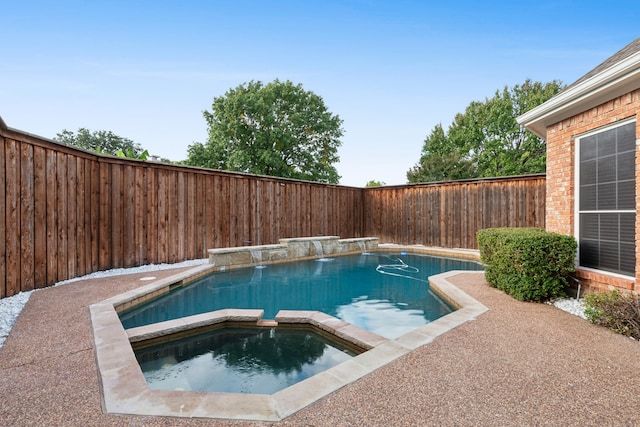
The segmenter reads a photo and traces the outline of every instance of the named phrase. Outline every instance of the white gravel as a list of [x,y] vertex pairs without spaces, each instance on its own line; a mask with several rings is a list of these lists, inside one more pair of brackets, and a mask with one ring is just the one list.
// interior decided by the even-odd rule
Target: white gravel
[[[63,285],[77,281],[98,278],[129,274],[141,273],[206,264],[209,259],[198,259],[175,264],[152,264],[138,267],[128,268],[118,268],[104,271],[96,272],[83,276],[59,282],[53,286]],[[0,348],[2,347],[16,320],[34,290],[27,292],[22,292],[13,296],[0,299]]]
[[584,319],[586,319],[584,312],[585,307],[582,299],[567,298],[560,299],[554,300],[551,304],[558,308],[570,313],[578,316]]
[[[33,291],[19,293],[19,294],[9,297],[0,299],[0,349],[10,332],[13,325]],[[206,264],[209,259],[199,259],[175,264],[154,264],[131,268],[119,268],[93,273],[83,276],[59,282],[54,285],[57,286],[66,284],[81,280],[121,275],[155,271]],[[585,319],[583,301],[572,298],[556,299],[551,304],[558,308]]]

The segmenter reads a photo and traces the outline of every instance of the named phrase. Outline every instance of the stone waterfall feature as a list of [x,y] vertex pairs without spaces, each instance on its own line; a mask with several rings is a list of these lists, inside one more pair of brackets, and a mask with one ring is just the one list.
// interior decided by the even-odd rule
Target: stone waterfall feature
[[278,244],[261,245],[210,249],[208,251],[210,264],[219,267],[236,267],[257,266],[271,263],[305,259],[320,258],[343,254],[358,253],[375,251],[378,247],[378,238],[374,237],[341,239],[337,236],[319,236],[315,237],[291,238],[280,239]]

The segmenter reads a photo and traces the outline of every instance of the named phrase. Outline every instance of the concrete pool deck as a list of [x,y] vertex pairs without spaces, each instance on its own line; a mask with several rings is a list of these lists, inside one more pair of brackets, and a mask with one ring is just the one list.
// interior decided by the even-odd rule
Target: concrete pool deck
[[259,425],[369,426],[386,425],[639,425],[640,417],[636,402],[640,392],[640,344],[549,305],[518,302],[486,284],[481,273],[461,273],[448,278],[451,282],[489,309],[475,320],[463,324],[315,402],[277,423],[105,414],[101,406],[100,384],[95,357],[89,306],[143,285],[142,278],[152,275],[159,279],[175,274],[176,269],[156,272],[81,281],[34,292],[0,351],[0,424],[22,426],[147,425],[151,426],[186,425],[252,426]]

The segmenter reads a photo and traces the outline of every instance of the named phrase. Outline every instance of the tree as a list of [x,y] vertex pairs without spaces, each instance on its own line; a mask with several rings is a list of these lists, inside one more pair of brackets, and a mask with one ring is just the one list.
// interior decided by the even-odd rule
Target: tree
[[366,183],[365,187],[378,187],[386,185],[387,184],[383,181],[371,180]]
[[145,160],[148,156],[148,152],[128,138],[124,138],[114,134],[110,131],[90,131],[84,128],[79,128],[77,133],[64,129],[62,132],[58,133],[54,139],[65,144],[70,145],[92,151],[101,154],[107,154],[115,156],[137,158]]
[[291,81],[282,82],[276,80],[266,85],[252,81],[231,89],[223,96],[214,98],[211,112],[205,110],[203,114],[208,126],[208,141],[204,143],[194,143],[188,147],[188,157],[186,161],[188,165],[331,183],[338,183],[340,177],[333,165],[339,160],[337,150],[341,143],[340,139],[343,134],[342,120],[329,112],[321,97],[303,89],[302,84],[294,85]]
[[555,80],[545,84],[528,80],[521,85],[515,85],[512,89],[505,86],[502,91],[496,91],[493,97],[482,102],[472,101],[463,114],[457,114],[446,134],[441,125],[437,125],[425,140],[420,160],[407,174],[408,182],[419,182],[471,178],[517,175],[536,173],[544,173],[546,168],[546,142],[528,131],[516,123],[516,117],[543,103],[563,89],[562,83]]
[[440,123],[434,127],[431,133],[425,140],[421,157],[419,163],[407,172],[407,178],[410,183],[423,182],[443,181],[469,178],[475,176],[475,169],[468,153],[466,153],[464,145],[456,144],[449,140]]

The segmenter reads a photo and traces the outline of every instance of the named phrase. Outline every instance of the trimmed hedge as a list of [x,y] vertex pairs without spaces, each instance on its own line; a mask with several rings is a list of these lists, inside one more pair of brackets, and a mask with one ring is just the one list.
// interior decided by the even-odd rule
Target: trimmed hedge
[[574,237],[550,232],[537,228],[494,228],[477,231],[477,239],[482,261],[485,265],[485,278],[489,284],[522,301],[543,301],[551,298],[563,296],[567,285],[569,274],[575,271],[575,262],[577,243]]

